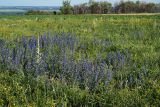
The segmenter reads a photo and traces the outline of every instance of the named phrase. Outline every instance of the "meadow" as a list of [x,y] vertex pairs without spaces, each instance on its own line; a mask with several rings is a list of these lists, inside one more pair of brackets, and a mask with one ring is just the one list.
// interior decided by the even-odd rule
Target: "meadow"
[[160,25],[160,14],[140,15],[54,15],[40,15],[18,16],[0,16],[0,106],[5,107],[74,107],[147,107],[151,106],[156,107],[160,106]]

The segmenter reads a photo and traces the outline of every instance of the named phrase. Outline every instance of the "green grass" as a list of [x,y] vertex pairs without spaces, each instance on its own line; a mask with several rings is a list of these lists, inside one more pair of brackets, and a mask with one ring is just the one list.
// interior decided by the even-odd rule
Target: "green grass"
[[153,15],[149,16],[139,15],[138,16],[132,15],[127,16],[121,15],[82,15],[74,16],[70,15],[66,16],[41,16],[43,15],[36,16],[32,15],[34,16],[1,16],[0,19],[0,36],[1,38],[12,39],[22,35],[29,36],[36,36],[47,33],[52,33],[50,34],[57,33],[66,32],[73,33],[79,36],[89,38],[87,39],[93,38],[109,40],[114,42],[115,46],[121,49],[129,49],[132,53],[133,51],[134,55],[133,58],[136,60],[141,61],[148,60],[152,63],[157,60],[158,61],[160,57],[160,48],[159,43],[160,39],[159,34],[160,36],[160,15]]
[[[18,72],[0,71],[0,106],[8,106],[12,107],[14,106],[21,107],[25,106],[34,107],[45,107],[43,106],[52,107],[56,106],[60,107],[75,106],[73,107],[84,106],[95,106],[107,107],[113,106],[124,107],[153,106],[158,107],[160,104],[160,47],[160,15],[156,15],[151,15],[81,15],[73,16],[75,15],[57,16],[34,15],[32,16],[0,16],[0,38],[8,40],[12,40],[23,35],[28,36],[38,36],[47,33],[53,34],[58,33],[72,33],[79,37],[85,38],[81,42],[87,43],[93,38],[104,40],[108,40],[112,41],[114,45],[107,50],[128,50],[131,54],[131,60],[138,64],[135,72],[138,72],[143,65],[147,65],[147,68],[150,74],[146,77],[144,77],[144,83],[136,86],[132,88],[126,87],[122,89],[117,89],[113,86],[120,82],[113,80],[112,82],[108,87],[104,87],[103,84],[97,88],[95,92],[90,92],[87,90],[83,90],[79,88],[77,84],[66,84],[55,79],[54,78],[48,79],[45,75],[35,78],[31,76],[24,76],[23,72]],[[94,54],[98,54],[100,47],[98,46],[97,47],[93,47],[88,51],[94,60]],[[135,69],[129,67],[130,71],[123,71],[124,74],[117,74],[120,76],[129,73]],[[46,87],[46,81],[48,82]]]

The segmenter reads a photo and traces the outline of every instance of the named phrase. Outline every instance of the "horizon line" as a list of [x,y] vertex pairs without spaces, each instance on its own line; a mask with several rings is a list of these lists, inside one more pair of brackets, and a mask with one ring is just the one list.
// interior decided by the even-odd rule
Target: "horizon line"
[[[23,5],[13,6],[9,5],[11,6],[0,6],[1,7],[39,7],[39,5],[32,5],[34,6],[28,5]],[[43,5],[41,6],[48,7],[53,7],[51,6],[47,6]],[[59,6],[54,6],[57,7],[61,7]]]

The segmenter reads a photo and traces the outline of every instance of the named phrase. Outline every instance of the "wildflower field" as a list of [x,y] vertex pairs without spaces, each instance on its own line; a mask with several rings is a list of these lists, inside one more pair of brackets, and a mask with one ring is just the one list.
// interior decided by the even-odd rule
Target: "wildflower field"
[[151,107],[156,107],[160,106],[160,14],[146,15],[142,15],[137,15],[60,15],[54,16],[52,15],[48,16],[42,15],[20,16],[0,16],[0,107]]

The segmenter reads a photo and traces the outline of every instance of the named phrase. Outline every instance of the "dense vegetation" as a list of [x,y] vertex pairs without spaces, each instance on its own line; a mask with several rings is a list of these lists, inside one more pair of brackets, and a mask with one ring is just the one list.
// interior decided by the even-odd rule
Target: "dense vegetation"
[[63,6],[61,8],[61,10],[60,8],[62,14],[100,14],[117,13],[156,13],[160,12],[160,4],[150,3],[143,2],[137,1],[136,2],[130,1],[122,1],[118,3],[117,3],[114,5],[109,2],[104,1],[98,2],[93,1],[95,0],[90,0],[89,3],[84,3],[79,5],[71,6],[70,2],[72,1],[68,0],[64,0],[63,2]]
[[111,106],[127,107],[129,106],[133,107],[138,106],[154,106],[158,107],[160,103],[160,48],[159,44],[160,40],[160,15],[84,15],[74,16],[70,15],[66,16],[43,16],[41,15],[37,16],[1,16],[0,19],[0,105],[5,106],[22,106],[42,107],[46,106],[49,107],[56,106],[60,107],[65,106],[65,107],[70,106],[76,107],[85,106],[94,106],[98,107]]
[[106,14],[129,13],[159,13],[160,11],[160,4],[153,3],[149,3],[138,1],[132,2],[134,1],[124,1],[118,2],[115,4],[114,5],[109,2],[104,1],[98,2],[93,1],[95,0],[91,0],[87,3],[85,3],[77,5],[72,6],[71,4],[71,0],[64,0],[61,7],[60,7],[59,11],[50,12],[46,11],[35,11],[31,10],[26,13],[26,15],[50,15],[70,14],[75,14],[73,15],[80,14]]

